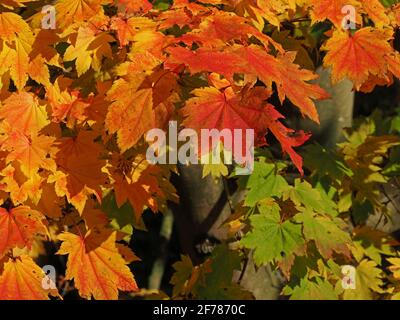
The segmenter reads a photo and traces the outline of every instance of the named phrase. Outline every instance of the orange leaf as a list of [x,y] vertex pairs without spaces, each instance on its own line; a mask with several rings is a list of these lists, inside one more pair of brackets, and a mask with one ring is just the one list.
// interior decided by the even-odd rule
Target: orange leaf
[[166,205],[167,200],[176,201],[175,194],[175,189],[169,181],[168,169],[164,170],[158,166],[154,166],[149,164],[142,154],[139,154],[133,161],[129,161],[118,155],[113,157],[112,162],[114,169],[111,173],[112,178],[114,182],[113,186],[115,191],[117,206],[121,207],[128,199],[134,210],[136,219],[138,222],[146,205],[149,208],[154,212],[161,211]]
[[313,99],[326,99],[329,95],[317,85],[308,83],[306,81],[315,80],[318,76],[308,70],[301,69],[298,65],[294,64],[295,54],[291,53],[280,55],[276,58],[266,52],[264,48],[253,45],[249,47],[240,47],[233,49],[227,49],[223,51],[218,51],[200,48],[194,52],[182,47],[169,48],[168,51],[171,55],[166,63],[167,67],[174,67],[178,63],[182,63],[188,66],[191,73],[195,73],[203,71],[214,72],[222,75],[232,82],[234,73],[239,73],[258,76],[268,88],[272,88],[272,82],[277,83],[279,96],[282,102],[287,97],[299,108],[302,113],[314,121],[319,122],[318,116]]
[[375,24],[378,27],[385,27],[389,25],[390,23],[390,19],[387,13],[385,8],[379,0],[361,0],[363,7],[363,8],[371,19]]
[[109,111],[106,118],[106,126],[111,133],[117,132],[118,138],[118,144],[122,152],[123,152],[135,145],[142,136],[149,130],[155,127],[155,116],[153,110],[153,106],[152,89],[148,88],[139,90],[131,96],[128,104],[124,104],[119,101],[115,101],[110,107]]
[[[358,8],[360,4],[355,0],[311,0],[312,8],[311,14],[311,18],[313,23],[322,22],[327,19],[331,21],[337,28],[342,28],[342,22],[346,15],[346,13],[342,13],[342,8],[348,5]],[[357,16],[356,21],[352,22],[359,22],[359,16]]]
[[268,124],[268,127],[271,132],[280,143],[283,151],[287,153],[300,173],[303,175],[303,168],[302,170],[303,161],[302,157],[292,148],[302,146],[312,135],[306,134],[302,131],[297,132],[284,126],[279,120],[284,118],[272,105],[268,104],[263,111],[262,115],[259,119],[259,121]]
[[60,149],[56,156],[56,161],[61,170],[67,174],[67,186],[70,197],[73,197],[80,193],[86,187],[95,190],[97,194],[101,194],[100,186],[105,183],[105,174],[102,173],[102,168],[105,164],[105,160],[100,160],[100,155],[101,149],[100,145],[94,142],[95,136],[91,131],[81,131],[77,137],[69,138],[63,138],[60,147]]
[[9,258],[4,264],[3,272],[0,277],[0,300],[49,300],[49,294],[55,296],[59,296],[57,290],[48,290],[43,288],[42,282],[45,277],[44,271],[27,255],[23,255],[16,258]]
[[26,92],[22,92],[20,93],[15,93],[5,100],[2,107],[0,109],[0,118],[6,120],[11,125],[19,131],[26,134],[37,132],[49,124],[45,107],[39,105],[38,100],[34,95]]
[[26,34],[30,33],[30,29],[28,24],[23,20],[21,16],[11,12],[5,12],[0,14],[0,35],[2,40],[7,41],[15,41],[20,34]]
[[71,24],[75,22],[80,22],[88,20],[97,14],[103,12],[101,4],[105,1],[101,0],[58,0],[55,5],[57,16],[57,21],[61,27],[67,27]]
[[392,31],[373,29],[368,27],[358,31],[352,36],[346,32],[336,31],[332,37],[327,42],[323,49],[328,51],[324,61],[325,67],[332,67],[332,81],[335,83],[347,77],[353,81],[354,85],[357,90],[367,81],[370,75],[375,76],[386,77],[389,75],[386,57],[391,55],[394,51],[388,42],[392,37]]
[[259,47],[251,47],[246,50],[248,60],[254,71],[265,84],[269,87],[272,80],[276,83],[280,100],[283,102],[286,97],[305,115],[319,124],[319,117],[314,103],[312,99],[319,100],[328,98],[329,94],[317,85],[308,83],[307,81],[315,80],[319,76],[308,70],[302,69],[297,65],[293,63],[296,55],[294,52],[289,52],[276,58],[269,55]]
[[257,137],[256,145],[266,144],[264,138],[269,129],[280,143],[284,152],[288,153],[298,170],[302,173],[302,158],[294,151],[293,147],[301,146],[310,137],[301,131],[294,136],[295,131],[287,128],[278,120],[284,117],[270,104],[264,106],[264,102],[269,96],[270,92],[264,89],[256,88],[236,94],[232,90],[231,86],[222,92],[217,89],[212,87],[197,89],[192,92],[196,97],[189,99],[182,111],[185,117],[183,125],[198,130],[215,128],[220,130],[227,129],[232,132],[236,129],[255,129],[256,139]]
[[53,145],[55,138],[42,135],[37,135],[27,136],[18,132],[11,132],[7,140],[1,146],[10,152],[7,156],[7,162],[18,160],[21,164],[21,171],[28,177],[37,172],[39,168],[50,170],[55,170],[55,163],[51,156],[55,151]]
[[113,300],[118,299],[118,289],[124,291],[137,291],[138,289],[136,282],[119,250],[116,241],[117,239],[116,232],[105,229],[99,230],[95,229],[87,232],[85,236],[80,236],[67,232],[62,233],[58,237],[62,242],[60,249],[57,253],[62,255],[69,254],[67,265],[66,279],[70,280],[74,279],[75,286],[79,290],[79,294],[84,298],[89,299],[93,296],[95,299],[106,300]]
[[119,7],[123,10],[120,11],[124,11],[128,13],[137,13],[141,12],[145,13],[149,11],[152,7],[152,4],[147,0],[119,0],[118,3]]
[[44,235],[48,232],[44,222],[45,217],[40,212],[33,210],[27,206],[19,206],[8,211],[4,208],[0,208],[0,257],[4,255],[8,250],[17,247],[21,248],[26,247],[30,248],[34,237],[39,234]]

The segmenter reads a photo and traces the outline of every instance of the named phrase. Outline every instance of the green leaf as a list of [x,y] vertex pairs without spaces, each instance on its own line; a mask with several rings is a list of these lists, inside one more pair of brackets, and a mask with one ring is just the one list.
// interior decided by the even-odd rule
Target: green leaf
[[182,255],[181,256],[181,261],[176,262],[172,265],[175,271],[170,281],[171,284],[174,285],[173,290],[173,296],[178,296],[176,295],[183,294],[185,295],[189,292],[186,292],[186,288],[188,281],[190,278],[192,274],[193,268],[194,267],[191,260],[188,256]]
[[350,256],[350,252],[347,246],[351,241],[349,234],[340,229],[345,227],[345,224],[342,219],[316,214],[309,210],[305,210],[294,217],[296,221],[303,223],[303,232],[306,239],[310,241],[314,241],[318,250],[323,257],[327,259],[332,258],[334,252]]
[[385,167],[383,171],[383,174],[388,176],[391,177],[400,176],[400,148],[396,147],[397,148],[394,148],[390,154],[389,161],[389,162]]
[[196,290],[197,298],[203,300],[233,300],[252,299],[251,295],[237,284],[232,282],[233,278],[233,271],[241,269],[241,261],[242,259],[237,251],[230,250],[227,244],[223,244],[216,247],[213,252],[211,258],[211,263],[209,267],[211,272],[206,273],[204,277],[204,281],[199,283],[199,285]]
[[400,132],[400,115],[399,115],[397,116],[396,116],[391,120],[390,131],[393,132]]
[[357,261],[361,261],[364,256],[366,256],[375,261],[378,265],[382,265],[382,256],[392,256],[396,253],[392,245],[394,243],[394,239],[388,234],[384,232],[367,226],[357,227],[359,228],[354,229],[353,234],[354,234],[353,239],[354,246],[353,250],[353,254]]
[[278,174],[278,169],[276,165],[272,163],[262,162],[255,162],[254,167],[254,172],[250,176],[242,177],[238,182],[240,187],[249,189],[248,193],[245,200],[245,205],[252,207],[258,202],[264,199],[274,197],[280,197],[285,189],[288,188],[288,184],[282,176]]
[[292,288],[286,286],[282,292],[286,295],[290,295],[290,300],[337,300],[338,296],[335,292],[334,288],[331,283],[319,277],[310,280],[306,278],[301,279],[299,285]]
[[323,196],[321,192],[317,189],[313,188],[309,183],[305,181],[301,181],[300,179],[296,179],[295,184],[285,196],[284,199],[290,198],[296,206],[303,206],[308,209],[321,213],[327,213],[333,216],[337,215],[335,203],[326,196],[326,194]]
[[246,247],[254,250],[254,259],[257,265],[259,265],[281,260],[282,258],[293,254],[304,245],[304,241],[301,230],[301,225],[293,223],[289,220],[281,222],[280,209],[277,203],[269,206],[265,205],[261,205],[259,209],[261,213],[250,217],[252,229],[241,241],[241,244]]
[[350,168],[348,168],[340,158],[331,151],[324,148],[318,144],[312,144],[314,145],[309,145],[304,148],[303,159],[304,157],[304,166],[309,169],[316,172],[319,176],[328,175],[333,179],[339,181],[344,175],[348,176],[352,176],[352,172]]
[[374,208],[370,201],[366,199],[361,203],[358,201],[353,201],[352,208],[352,214],[354,221],[357,225],[364,224],[365,224],[370,215],[374,214]]

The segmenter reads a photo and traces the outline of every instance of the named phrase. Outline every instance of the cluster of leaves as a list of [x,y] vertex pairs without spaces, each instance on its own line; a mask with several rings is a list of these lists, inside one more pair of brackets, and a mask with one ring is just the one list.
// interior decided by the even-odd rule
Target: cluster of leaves
[[[326,150],[317,144],[309,145],[304,152],[305,166],[310,172],[308,180],[296,178],[289,182],[286,163],[273,161],[264,153],[258,155],[254,173],[248,177],[240,177],[238,181],[240,189],[247,190],[246,197],[224,225],[233,239],[240,232],[245,236],[230,247],[230,254],[242,259],[246,251],[251,249],[256,265],[260,267],[270,265],[284,277],[282,295],[295,299],[400,299],[399,259],[398,242],[389,234],[379,230],[371,221],[371,217],[379,216],[378,224],[383,223],[383,218],[388,219],[394,214],[382,200],[385,194],[382,186],[398,175],[394,173],[399,161],[394,159],[399,150],[400,140],[395,124],[397,117],[393,119],[392,134],[378,135],[379,131],[375,123],[383,123],[377,114],[375,118],[366,119],[357,129],[347,131],[346,142],[341,144],[336,152]],[[226,248],[223,244],[212,257],[200,266],[193,267],[186,255],[175,266],[176,272],[172,280],[175,296],[208,298],[199,288],[207,288],[214,291],[214,298],[226,298],[227,293],[231,299],[244,299],[248,293],[244,291],[232,290],[236,285],[214,288],[208,283],[207,274],[222,267],[226,271],[242,270],[243,266],[235,264],[234,260],[219,262],[218,253]],[[356,267],[356,289],[344,290],[342,284],[342,268],[345,264]],[[214,269],[209,267],[211,263],[221,263]]]
[[[132,228],[121,229],[116,218],[118,212],[127,211],[132,214],[130,225],[140,225],[142,212],[147,208],[156,213],[166,210],[168,201],[178,201],[175,189],[169,181],[173,166],[150,165],[145,158],[147,145],[143,135],[152,128],[166,129],[170,120],[177,120],[181,126],[196,129],[255,129],[257,147],[265,147],[267,132],[274,136],[299,172],[303,174],[303,158],[294,150],[308,140],[310,135],[285,127],[281,113],[268,100],[274,92],[282,103],[288,99],[306,118],[319,122],[314,100],[327,99],[329,95],[312,81],[318,77],[301,62],[321,45],[326,54],[323,63],[332,69],[332,81],[337,82],[346,77],[353,81],[355,89],[369,91],[377,85],[387,85],[400,75],[400,54],[390,45],[395,30],[400,24],[400,6],[384,6],[377,0],[350,1],[358,10],[356,32],[341,30],[342,6],[349,1],[311,0],[252,1],[219,0],[158,2],[143,0],[55,0],[56,29],[43,29],[41,8],[51,2],[44,0],[0,0],[0,197],[2,204],[0,215],[0,299],[47,299],[60,293],[42,288],[43,272],[32,259],[44,253],[43,240],[50,240],[59,245],[58,255],[68,255],[65,278],[60,280],[59,288],[67,280],[73,280],[81,298],[117,299],[119,291],[137,292],[138,287],[128,265],[138,259],[124,243]],[[243,207],[251,209],[240,217],[241,225],[249,218],[252,229],[241,241],[241,246],[253,249],[257,264],[274,263],[291,279],[283,292],[295,298],[308,294],[338,297],[330,284],[338,275],[334,254],[349,260],[355,256],[361,259],[377,253],[393,254],[386,246],[368,250],[345,230],[346,215],[354,202],[361,206],[367,203],[381,210],[374,185],[386,181],[379,163],[390,147],[397,145],[397,140],[391,137],[371,137],[368,131],[364,136],[349,136],[349,142],[341,147],[342,166],[327,169],[325,176],[332,180],[332,190],[326,191],[318,179],[313,185],[299,178],[290,184],[284,179],[286,165],[260,158],[252,177],[238,183],[249,191]],[[231,283],[232,274],[227,269],[240,267],[240,257],[223,247],[202,265],[190,268],[187,259],[177,269],[188,275],[189,285],[178,275],[174,277],[176,295],[194,290],[193,296],[213,298],[216,287],[225,289],[225,297],[243,295],[242,289]],[[395,287],[383,288],[378,262],[364,258],[358,267],[375,280],[361,295],[393,291]],[[281,26],[295,26],[290,42],[279,36]],[[306,32],[324,20],[329,29],[314,28],[315,38],[306,37]],[[332,238],[321,238],[320,228],[331,234]],[[307,266],[307,270],[297,270],[296,266]],[[206,172],[221,173],[206,167]]]

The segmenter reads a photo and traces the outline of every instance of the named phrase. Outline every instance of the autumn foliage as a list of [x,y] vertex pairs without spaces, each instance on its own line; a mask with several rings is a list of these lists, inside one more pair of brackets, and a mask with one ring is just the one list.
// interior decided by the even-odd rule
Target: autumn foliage
[[[281,294],[296,299],[399,297],[400,262],[395,240],[388,235],[367,226],[354,208],[367,205],[371,213],[388,214],[380,201],[379,185],[389,182],[395,162],[383,162],[400,143],[396,129],[379,134],[373,119],[346,133],[346,139],[334,152],[310,143],[302,154],[299,150],[310,138],[310,133],[290,128],[285,121],[285,110],[289,108],[299,116],[320,122],[315,102],[331,98],[317,83],[316,66],[331,68],[331,82],[335,84],[347,78],[353,82],[355,91],[371,92],[378,86],[390,86],[400,75],[400,53],[393,48],[393,40],[400,23],[400,5],[377,0],[240,0],[166,1],[128,0],[58,0],[54,2],[38,0],[0,0],[0,276],[0,299],[62,299],[59,290],[68,281],[84,299],[118,299],[120,291],[145,296],[135,281],[134,266],[141,263],[127,245],[127,232],[111,221],[110,207],[117,211],[127,205],[131,210],[131,226],[140,225],[144,209],[160,215],[167,211],[169,202],[179,202],[179,196],[169,178],[178,171],[174,165],[151,165],[146,160],[146,132],[153,128],[167,130],[169,120],[178,121],[181,128],[204,129],[254,129],[257,155],[253,174],[247,177],[232,177],[247,195],[224,225],[232,236],[239,231],[245,236],[233,246],[221,245],[197,267],[185,254],[174,266],[172,298],[252,298],[251,294],[232,281],[233,270],[241,270],[244,252],[252,252],[256,266],[270,265],[281,272],[285,284]],[[57,289],[42,288],[43,272],[36,258],[51,255],[44,243],[52,243],[57,255],[66,257],[66,274],[57,276]],[[356,265],[358,290],[344,291],[340,286],[341,278],[340,265]],[[56,14],[56,29],[43,29],[41,7],[52,3]],[[356,30],[344,30],[342,7],[350,4],[356,8]],[[228,175],[228,169],[224,165],[215,167],[205,166],[204,172],[220,178]],[[280,147],[281,159],[273,158],[268,148],[275,140]],[[289,36],[284,39],[278,37],[281,32]]]

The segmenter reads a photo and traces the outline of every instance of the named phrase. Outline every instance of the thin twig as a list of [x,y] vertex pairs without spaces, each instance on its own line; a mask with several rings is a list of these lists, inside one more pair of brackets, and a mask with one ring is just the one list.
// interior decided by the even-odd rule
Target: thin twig
[[386,197],[392,204],[393,206],[397,211],[398,212],[400,213],[400,208],[398,208],[396,203],[389,195],[384,188],[384,186],[381,186],[381,189],[383,193]]
[[230,208],[231,214],[235,213],[234,212],[233,204],[231,196],[229,192],[229,187],[227,183],[227,181],[222,175],[221,177],[223,184],[224,191],[226,195],[227,201]]
[[246,254],[246,259],[245,257],[243,268],[242,267],[241,273],[237,282],[237,283],[239,286],[243,278],[246,271],[248,265],[249,259]]

